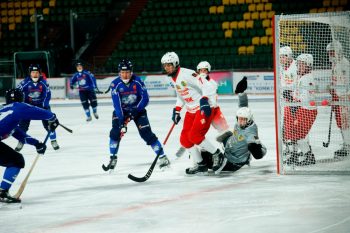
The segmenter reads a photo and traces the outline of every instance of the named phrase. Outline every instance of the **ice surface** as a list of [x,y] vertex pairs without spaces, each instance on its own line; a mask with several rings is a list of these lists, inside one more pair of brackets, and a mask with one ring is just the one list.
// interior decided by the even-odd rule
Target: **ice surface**
[[[22,195],[23,209],[0,209],[0,233],[42,233],[46,232],[73,233],[110,233],[114,232],[143,233],[186,233],[279,232],[305,232],[309,233],[324,232],[350,232],[350,176],[330,175],[276,175],[274,111],[272,98],[249,101],[258,125],[261,140],[266,146],[268,150],[266,157],[258,161],[252,160],[251,164],[230,175],[214,176],[186,176],[183,170],[193,164],[186,154],[177,161],[174,155],[179,146],[178,140],[181,126],[176,126],[165,147],[165,151],[172,161],[171,169],[161,172],[157,168],[146,183],[136,183],[128,179],[127,175],[143,176],[147,171],[155,155],[139,136],[136,127],[131,123],[120,147],[118,164],[115,173],[109,174],[101,170],[102,163],[108,163],[109,157],[108,145],[112,111],[110,100],[100,100],[99,113],[101,119],[87,123],[81,106],[78,101],[55,101],[52,110],[58,115],[60,122],[74,131],[72,135],[59,127],[57,132],[60,150],[54,151],[49,143],[46,155],[40,158]],[[172,124],[171,116],[174,98],[164,101],[152,101],[147,109],[152,128],[162,142]],[[21,172],[10,191],[14,194],[27,173],[36,155],[35,148],[26,144],[22,151],[26,161],[26,166]],[[233,127],[237,106],[236,99],[224,98],[220,105],[229,123]],[[40,122],[32,121],[29,134],[43,140],[45,132]],[[11,137],[4,142],[14,147],[17,142]],[[213,140],[216,135],[215,130],[210,130],[208,137]],[[1,175],[4,169],[0,167]]]

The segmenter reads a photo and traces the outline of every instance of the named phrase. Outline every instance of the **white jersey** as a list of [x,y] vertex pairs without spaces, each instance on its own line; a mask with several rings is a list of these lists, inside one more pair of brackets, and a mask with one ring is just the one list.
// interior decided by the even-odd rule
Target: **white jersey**
[[176,107],[181,107],[181,108],[185,105],[187,111],[193,113],[200,109],[200,99],[204,96],[208,97],[210,103],[212,90],[214,87],[211,82],[199,75],[193,70],[185,68],[179,67],[177,75],[173,78],[170,79],[177,93]]
[[350,74],[349,69],[350,71],[350,65],[348,60],[344,57],[339,61],[337,61],[332,64],[332,81],[331,83],[336,95],[341,98],[343,97],[347,97],[350,93],[349,87],[350,83]]
[[310,101],[315,101],[315,95],[316,87],[313,75],[309,73],[302,76],[300,76],[297,82],[297,86],[293,96],[294,100],[298,102],[301,102],[302,107],[308,109],[313,110],[311,109],[315,109],[318,107],[310,105]]
[[280,71],[281,87],[282,85],[283,89],[291,90],[295,84],[297,79],[297,68],[295,60],[293,60],[291,64],[287,67],[281,66]]

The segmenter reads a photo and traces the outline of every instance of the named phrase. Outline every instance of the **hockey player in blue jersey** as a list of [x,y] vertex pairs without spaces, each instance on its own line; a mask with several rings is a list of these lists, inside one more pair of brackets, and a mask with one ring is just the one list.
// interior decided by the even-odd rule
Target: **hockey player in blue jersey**
[[75,65],[77,71],[73,76],[70,81],[70,88],[73,89],[76,82],[78,86],[80,99],[87,118],[86,121],[91,121],[92,119],[90,109],[90,105],[92,109],[94,117],[98,120],[99,116],[97,112],[97,104],[98,106],[97,100],[96,93],[102,93],[97,89],[96,79],[93,74],[89,71],[83,69],[83,63],[78,61]]
[[123,59],[118,66],[119,76],[114,80],[112,82],[110,86],[114,109],[112,117],[112,128],[110,131],[110,141],[109,145],[110,149],[110,162],[108,166],[109,169],[114,169],[117,162],[117,154],[122,133],[123,135],[127,130],[127,123],[132,120],[134,121],[141,137],[147,144],[151,146],[155,153],[160,155],[159,159],[160,163],[159,166],[161,169],[170,165],[170,162],[164,153],[162,144],[161,144],[156,136],[152,131],[148,118],[146,109],[145,109],[149,102],[149,98],[148,93],[144,84],[140,77],[137,76],[132,73],[133,66],[130,61]]
[[11,135],[18,140],[34,146],[39,154],[44,154],[46,149],[46,145],[36,139],[31,137],[18,127],[19,122],[22,120],[48,120],[48,127],[50,131],[54,131],[59,124],[59,123],[55,115],[50,111],[24,103],[20,103],[23,101],[23,93],[18,89],[11,89],[6,92],[6,104],[0,107],[0,166],[6,167],[0,186],[0,202],[11,203],[17,203],[22,201],[9,195],[9,190],[20,171],[25,166],[25,162],[23,156],[4,143],[2,141]]
[[[51,92],[48,84],[41,74],[41,70],[39,64],[31,64],[29,67],[29,76],[24,79],[17,87],[23,92],[24,96],[24,102],[37,107],[47,110],[51,111],[50,105],[49,103],[51,99]],[[58,150],[59,146],[57,142],[56,133],[55,131],[50,132],[50,138],[51,144],[54,150]],[[19,125],[22,130],[26,132],[28,131],[30,123],[30,119],[20,121]],[[23,141],[19,141],[17,146],[15,150],[18,151],[22,150],[24,144]],[[49,132],[48,125],[48,121],[43,119],[42,123],[45,129]]]

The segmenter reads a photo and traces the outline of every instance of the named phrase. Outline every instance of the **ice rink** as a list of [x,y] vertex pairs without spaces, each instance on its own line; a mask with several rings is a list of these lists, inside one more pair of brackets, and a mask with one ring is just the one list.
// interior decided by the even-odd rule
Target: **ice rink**
[[[276,175],[276,150],[273,99],[269,98],[250,99],[250,105],[259,128],[259,136],[268,149],[267,155],[261,160],[252,160],[250,167],[246,166],[237,172],[230,175],[212,176],[186,176],[184,170],[193,164],[187,154],[176,161],[174,155],[179,146],[179,137],[181,126],[176,126],[165,147],[165,151],[171,160],[171,168],[162,172],[157,168],[146,183],[136,183],[127,178],[128,173],[142,177],[147,171],[155,156],[151,148],[145,144],[139,136],[135,125],[131,122],[120,146],[118,164],[114,173],[110,174],[103,171],[101,165],[109,162],[109,132],[111,125],[112,106],[109,99],[100,100],[99,113],[101,119],[87,123],[81,106],[78,101],[54,101],[52,109],[57,115],[61,123],[74,130],[73,135],[59,127],[57,131],[60,150],[54,151],[49,143],[46,154],[40,158],[22,195],[22,209],[5,207],[0,209],[0,233],[7,233],[137,233],[254,233],[259,232],[278,233],[285,232],[312,233],[321,232],[350,233],[350,177],[338,175]],[[162,143],[172,124],[171,117],[175,99],[162,100],[151,98],[151,102],[147,108],[150,121],[153,130]],[[15,194],[37,154],[34,147],[26,145],[22,151],[26,161],[26,166],[21,172],[11,190],[11,194]],[[234,123],[237,106],[237,98],[226,98],[219,103],[231,127]],[[46,135],[40,121],[31,123],[29,134],[42,140]],[[4,142],[14,147],[18,143],[11,137]],[[208,137],[214,140],[217,132],[211,128]],[[0,167],[1,175],[4,169]]]

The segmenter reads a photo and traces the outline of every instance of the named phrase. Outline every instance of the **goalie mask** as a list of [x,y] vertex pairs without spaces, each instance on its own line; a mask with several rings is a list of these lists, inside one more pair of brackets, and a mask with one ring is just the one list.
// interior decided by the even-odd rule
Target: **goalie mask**
[[16,88],[12,89],[10,89],[6,91],[5,97],[6,101],[6,104],[9,104],[15,102],[23,102],[24,100],[24,96],[21,90]]
[[338,41],[333,41],[327,45],[326,50],[329,56],[329,61],[333,63],[342,58],[342,46],[340,42]]
[[239,127],[243,129],[247,127],[253,123],[253,116],[249,108],[247,107],[242,107],[238,109],[236,115],[237,121],[237,125],[238,123]]
[[197,71],[199,74],[201,69],[206,69],[208,72],[209,74],[211,71],[211,66],[209,62],[205,61],[201,61],[197,66]]

